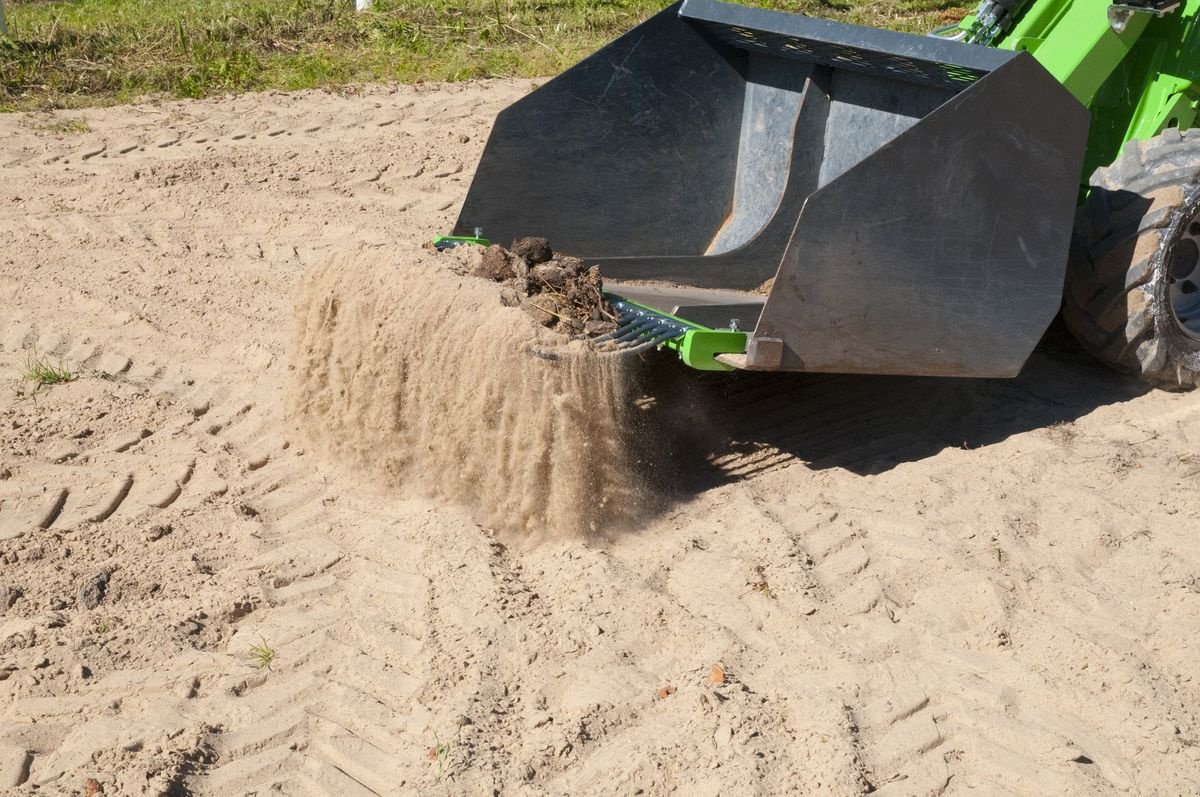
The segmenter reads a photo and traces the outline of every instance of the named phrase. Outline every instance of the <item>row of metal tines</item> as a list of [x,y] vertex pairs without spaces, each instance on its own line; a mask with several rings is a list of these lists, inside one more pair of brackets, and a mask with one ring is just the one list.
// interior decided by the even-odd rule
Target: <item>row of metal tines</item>
[[648,350],[682,337],[692,327],[678,320],[633,303],[614,294],[605,293],[605,297],[617,315],[617,330],[591,340],[598,350],[624,354],[633,354]]

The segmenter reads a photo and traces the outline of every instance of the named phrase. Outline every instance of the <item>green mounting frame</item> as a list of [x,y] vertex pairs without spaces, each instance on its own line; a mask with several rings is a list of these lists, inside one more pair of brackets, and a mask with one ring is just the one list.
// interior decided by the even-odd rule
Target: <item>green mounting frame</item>
[[675,322],[682,331],[679,335],[662,341],[661,346],[676,352],[685,365],[697,370],[712,371],[734,371],[734,367],[718,361],[716,357],[721,354],[744,354],[747,348],[748,336],[746,332],[730,329],[713,329],[621,296],[609,294],[609,298],[639,308],[653,315]]
[[443,250],[463,245],[476,245],[486,247],[490,247],[493,243],[488,239],[481,236],[436,236],[433,240],[433,246],[439,250]]
[[689,330],[678,343],[677,350],[684,364],[696,370],[721,371],[733,371],[734,367],[721,362],[715,356],[722,354],[744,354],[747,347],[747,333],[734,330],[714,330],[705,328]]

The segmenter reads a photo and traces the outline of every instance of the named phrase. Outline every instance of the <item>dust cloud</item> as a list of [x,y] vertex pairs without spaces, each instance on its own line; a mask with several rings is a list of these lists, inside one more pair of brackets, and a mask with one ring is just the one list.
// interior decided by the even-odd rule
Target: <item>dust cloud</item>
[[601,354],[534,326],[523,312],[500,305],[496,286],[449,272],[435,254],[419,253],[403,264],[384,252],[341,256],[308,270],[298,292],[293,360],[295,379],[292,403],[294,417],[308,438],[330,456],[389,486],[415,485],[436,496],[476,507],[482,521],[504,532],[531,538],[605,532],[638,516],[645,501],[630,440],[626,366],[620,358]]

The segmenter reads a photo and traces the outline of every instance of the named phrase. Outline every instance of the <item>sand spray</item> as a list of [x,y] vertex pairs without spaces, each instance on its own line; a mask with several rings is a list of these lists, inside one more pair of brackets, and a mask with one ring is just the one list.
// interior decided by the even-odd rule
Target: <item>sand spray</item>
[[596,533],[636,520],[645,500],[632,450],[626,366],[620,357],[602,355],[535,326],[520,310],[501,306],[494,284],[453,273],[434,254],[420,253],[405,264],[382,252],[343,255],[308,270],[296,301],[293,414],[305,435],[327,454],[388,486],[412,485],[436,496],[475,507],[482,521],[515,535],[550,536]]

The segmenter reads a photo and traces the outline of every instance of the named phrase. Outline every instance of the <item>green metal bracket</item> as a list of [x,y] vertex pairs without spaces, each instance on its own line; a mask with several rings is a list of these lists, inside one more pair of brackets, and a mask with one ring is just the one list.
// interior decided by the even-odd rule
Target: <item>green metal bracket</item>
[[693,329],[685,333],[678,350],[684,364],[696,370],[713,371],[733,371],[735,368],[715,360],[717,354],[744,354],[747,347],[747,334],[739,331],[727,330]]
[[485,247],[489,247],[493,244],[490,240],[481,236],[436,236],[433,241],[434,247],[440,251],[464,245],[476,245]]
[[[747,347],[747,333],[730,329],[712,329],[688,320],[615,294],[605,294],[617,309],[627,306],[645,311],[649,316],[661,319],[664,323],[656,328],[647,330],[643,336],[653,338],[666,328],[672,336],[661,341],[658,345],[676,352],[684,363],[693,369],[709,371],[731,371],[736,369],[714,359],[718,354],[740,354],[745,352]],[[629,324],[638,323],[630,319]]]

